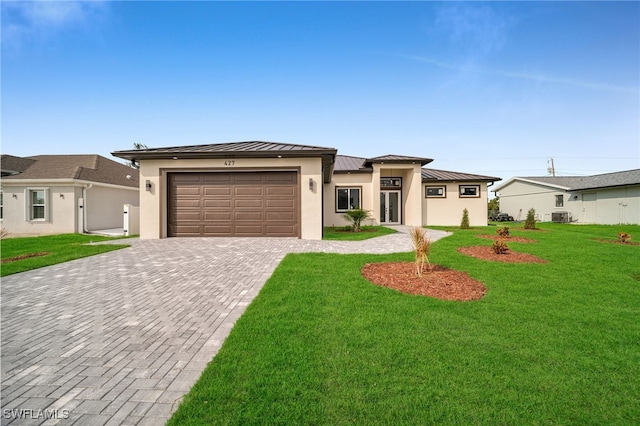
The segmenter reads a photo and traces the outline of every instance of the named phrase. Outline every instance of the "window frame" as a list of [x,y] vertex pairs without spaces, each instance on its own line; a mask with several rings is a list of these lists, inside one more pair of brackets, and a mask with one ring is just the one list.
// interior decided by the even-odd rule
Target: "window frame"
[[[425,198],[446,198],[447,194],[446,185],[426,185],[425,188]],[[429,189],[442,189],[442,194],[433,195],[429,195]]]
[[561,195],[555,195],[555,207],[558,208],[563,208],[564,206],[564,196],[560,194]]
[[0,190],[0,221],[2,221],[4,217],[4,191]]
[[[29,222],[49,222],[49,204],[50,206],[49,188],[39,187],[32,187],[25,189],[25,199],[26,203],[25,210],[25,220]],[[33,203],[33,194],[39,192],[43,192],[43,203]],[[35,217],[34,207],[43,207],[43,217]]]
[[[481,196],[481,192],[480,185],[459,185],[459,190],[458,192],[459,198],[480,198]],[[476,194],[472,195],[468,195],[463,193],[463,189],[467,189],[469,188],[473,188],[476,190]]]
[[[350,210],[357,209],[357,208],[362,209],[362,186],[336,186],[335,191],[335,209],[336,213],[343,213]],[[358,190],[358,200],[359,206],[354,208],[341,209],[339,206],[339,194],[338,196],[340,190],[347,190],[347,200],[351,200],[351,190]]]

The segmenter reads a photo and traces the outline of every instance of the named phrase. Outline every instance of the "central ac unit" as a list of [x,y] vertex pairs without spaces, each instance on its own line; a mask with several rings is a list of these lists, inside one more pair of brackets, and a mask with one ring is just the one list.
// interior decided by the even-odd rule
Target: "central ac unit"
[[569,213],[567,212],[553,212],[552,215],[552,222],[561,223],[568,223],[569,221]]

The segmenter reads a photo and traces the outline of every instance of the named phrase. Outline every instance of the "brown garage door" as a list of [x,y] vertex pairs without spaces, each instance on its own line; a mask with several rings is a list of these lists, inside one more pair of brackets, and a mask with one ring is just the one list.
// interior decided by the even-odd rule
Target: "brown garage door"
[[298,173],[294,172],[268,172],[202,173],[172,173],[168,175],[168,235],[176,237],[205,236],[275,236],[300,237]]

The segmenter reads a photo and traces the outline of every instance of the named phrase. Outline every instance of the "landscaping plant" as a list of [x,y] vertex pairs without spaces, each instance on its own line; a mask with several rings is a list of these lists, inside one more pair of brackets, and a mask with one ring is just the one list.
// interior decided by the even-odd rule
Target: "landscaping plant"
[[428,256],[430,252],[431,242],[427,236],[425,228],[412,227],[409,233],[413,244],[415,255],[415,261],[416,275],[421,277],[424,270],[425,262],[428,266],[428,270],[431,270],[431,265],[428,259]]
[[504,238],[508,237],[510,235],[509,232],[509,227],[505,226],[504,227],[496,229],[496,233],[497,233],[499,237]]
[[492,247],[493,251],[497,254],[506,254],[509,249],[508,245],[502,240],[498,239],[493,242]]
[[631,235],[625,232],[618,232],[618,241],[621,243],[625,243],[629,242],[630,239],[631,241]]
[[362,222],[370,217],[369,211],[362,209],[353,209],[345,212],[343,216],[346,219],[351,222],[351,227],[354,232],[361,232],[361,226]]
[[469,214],[467,209],[466,208],[463,210],[463,214],[460,227],[462,229],[469,229],[470,227],[469,218]]
[[536,209],[532,208],[528,211],[524,226],[525,229],[535,229],[536,227],[535,212],[535,210]]

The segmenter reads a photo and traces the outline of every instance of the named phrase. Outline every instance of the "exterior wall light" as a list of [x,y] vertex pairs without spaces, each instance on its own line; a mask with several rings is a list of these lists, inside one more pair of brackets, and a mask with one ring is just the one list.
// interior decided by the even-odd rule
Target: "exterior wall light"
[[150,180],[146,180],[145,187],[147,192],[151,192],[152,188],[152,184]]
[[314,187],[314,182],[312,178],[309,178],[309,190],[312,191],[313,191]]

